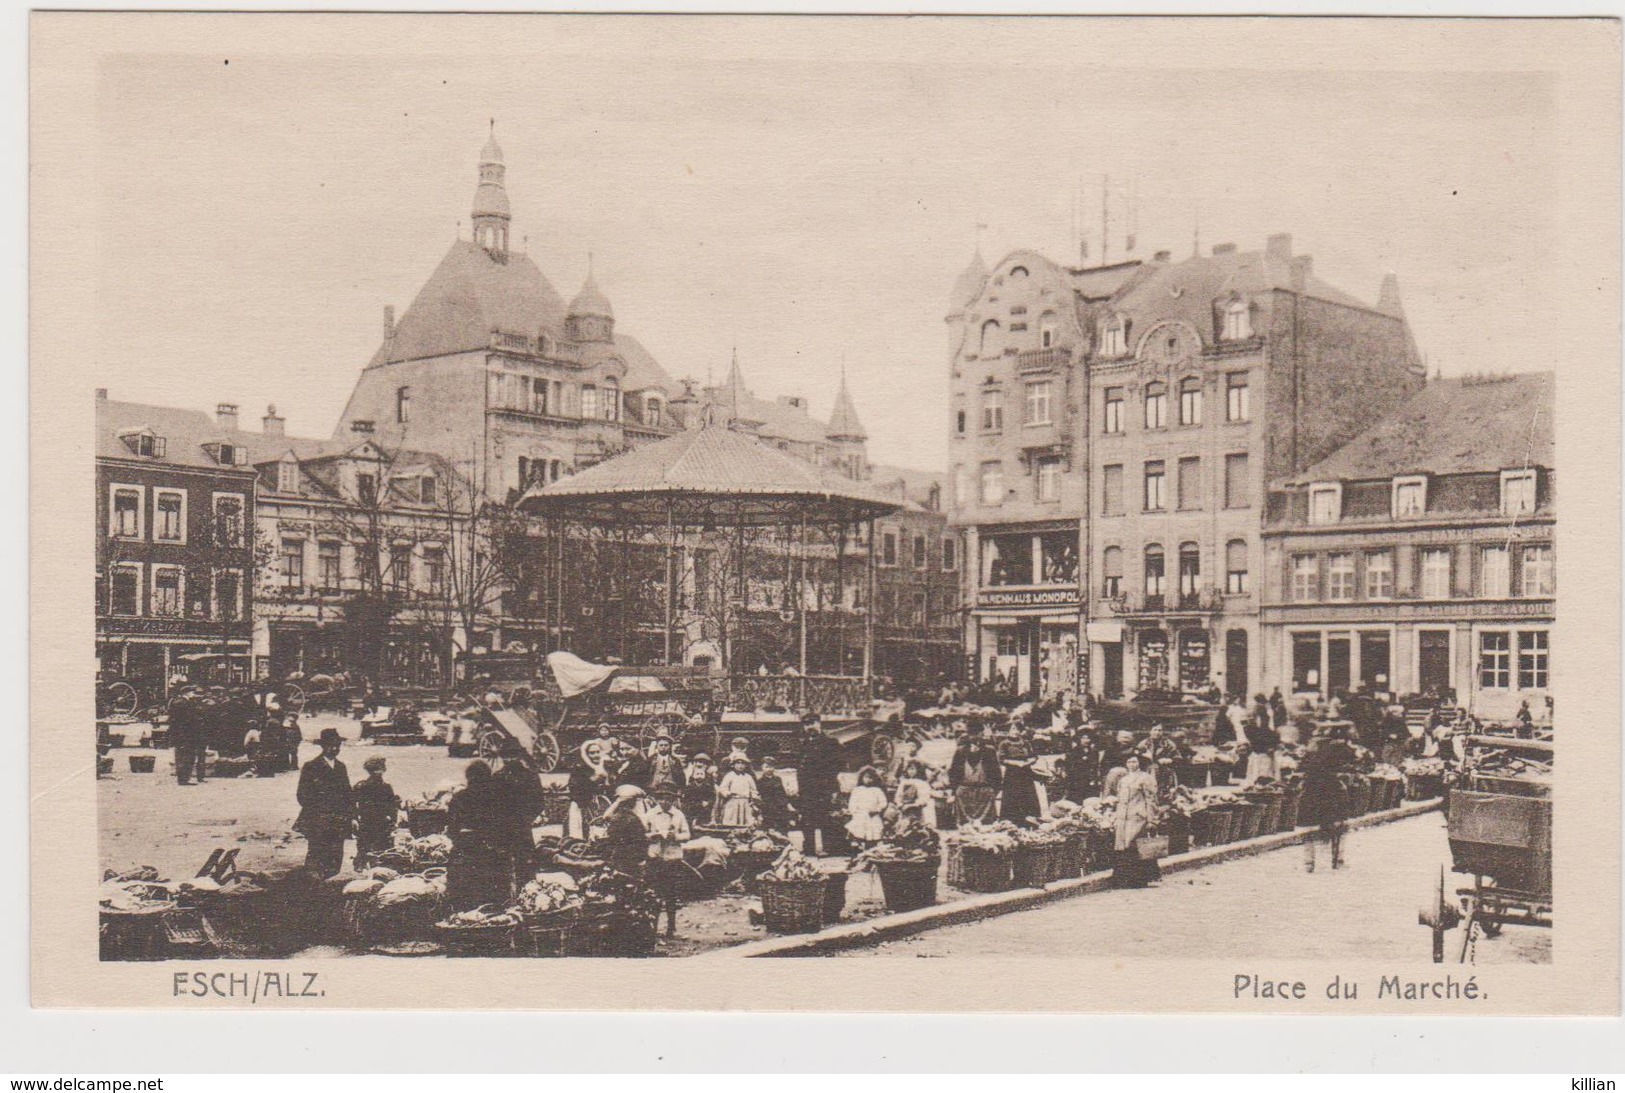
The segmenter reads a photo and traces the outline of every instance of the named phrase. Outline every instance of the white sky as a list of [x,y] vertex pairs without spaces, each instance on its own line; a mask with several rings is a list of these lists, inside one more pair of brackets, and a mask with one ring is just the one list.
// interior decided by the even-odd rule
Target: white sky
[[[661,26],[662,49],[590,49],[603,35],[562,33],[548,20],[505,19],[487,58],[436,54],[432,36],[417,55],[127,54],[104,63],[96,148],[97,210],[87,228],[98,249],[96,381],[116,397],[198,407],[234,400],[251,423],[274,401],[297,433],[326,435],[379,338],[383,304],[403,312],[467,219],[488,118],[494,116],[507,163],[514,231],[566,301],[578,290],[590,250],[621,330],[640,338],[674,376],[724,376],[732,344],[757,394],[806,393],[827,414],[843,355],[875,461],[930,467],[946,461],[946,292],[971,255],[978,221],[989,260],[1021,245],[1072,261],[1072,180],[1085,177],[1085,228],[1099,257],[1099,176],[1137,177],[1139,254],[1189,255],[1198,209],[1203,243],[1259,248],[1268,233],[1287,230],[1324,279],[1373,302],[1383,272],[1395,270],[1421,349],[1447,373],[1552,367],[1540,322],[1566,291],[1547,214],[1554,178],[1552,85],[1543,73],[1336,72],[1320,57],[1298,71],[1231,66],[1216,49],[1217,71],[1161,66],[1154,34],[1137,50],[1095,50],[1086,22],[1052,24],[1043,49],[1000,64],[978,63],[981,23],[948,24],[938,54],[886,48],[890,25],[868,24],[866,52],[804,49],[752,60],[736,48],[710,52],[704,23]],[[217,363],[210,389],[198,389],[196,369]],[[801,34],[802,20],[777,24],[784,35]]]

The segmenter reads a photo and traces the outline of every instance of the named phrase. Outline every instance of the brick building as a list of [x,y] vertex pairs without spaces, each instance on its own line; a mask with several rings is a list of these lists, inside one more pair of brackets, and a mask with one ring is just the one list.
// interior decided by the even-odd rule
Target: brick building
[[1555,584],[1554,379],[1550,373],[1436,380],[1330,456],[1271,485],[1265,530],[1262,622],[1265,675],[1290,691],[1323,696],[1356,688],[1392,694],[1449,693],[1480,717],[1509,718],[1523,699],[1537,706],[1548,690]]
[[102,677],[135,681],[148,701],[159,699],[181,667],[181,656],[224,653],[238,678],[248,674],[253,588],[254,471],[232,435],[204,413],[108,399],[105,389],[96,396],[96,650]]
[[972,613],[966,636],[981,680],[996,675],[1013,690],[1044,695],[1077,688],[1083,671],[1089,691],[1110,696],[1151,688],[1196,688],[1216,679],[1227,691],[1254,691],[1260,684],[1258,605],[1250,574],[1260,556],[1264,482],[1324,457],[1420,385],[1423,371],[1391,276],[1370,306],[1314,277],[1309,255],[1293,255],[1290,236],[1275,235],[1257,252],[1225,245],[1178,263],[1162,251],[1153,260],[1086,269],[1065,269],[1030,251],[1016,251],[984,275],[979,259],[961,276],[948,319],[952,336],[951,454],[955,523],[965,527],[978,564],[967,567]]

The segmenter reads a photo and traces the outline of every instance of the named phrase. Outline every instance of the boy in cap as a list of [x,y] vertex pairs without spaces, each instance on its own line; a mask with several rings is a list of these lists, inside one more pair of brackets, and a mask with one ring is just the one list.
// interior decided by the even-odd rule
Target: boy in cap
[[353,793],[357,814],[355,863],[358,871],[366,866],[371,855],[387,850],[391,845],[400,805],[399,799],[391,785],[382,779],[387,766],[384,756],[372,756],[363,763],[366,777],[355,785]]
[[653,792],[655,807],[645,815],[644,822],[648,832],[648,882],[659,898],[662,912],[666,918],[666,937],[674,936],[682,875],[689,869],[684,860],[684,844],[692,837],[688,820],[678,805],[682,790],[668,783],[659,786]]

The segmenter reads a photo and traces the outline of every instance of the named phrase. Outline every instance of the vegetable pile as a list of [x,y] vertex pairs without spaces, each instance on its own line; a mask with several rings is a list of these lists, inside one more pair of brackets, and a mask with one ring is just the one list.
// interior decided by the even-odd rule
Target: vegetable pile
[[519,925],[521,920],[519,914],[513,909],[499,909],[492,905],[484,905],[472,910],[457,912],[438,923],[439,926],[449,928],[469,928],[510,927]]
[[452,840],[446,834],[434,834],[414,839],[406,830],[396,830],[391,848],[377,855],[379,864],[403,873],[418,872],[426,868],[443,865],[449,860],[453,846]]
[[806,881],[822,882],[825,878],[825,873],[793,847],[786,847],[775,861],[772,867],[760,875],[762,879],[785,882]]
[[512,909],[523,916],[532,916],[581,907],[584,901],[573,879],[564,873],[539,874],[522,888]]
[[457,785],[449,784],[430,790],[425,790],[417,797],[406,802],[406,808],[411,809],[423,809],[442,810],[448,808],[451,799],[457,791]]
[[101,910],[122,913],[145,913],[171,909],[177,904],[167,883],[149,880],[123,880],[111,879],[103,882],[98,896]]
[[1447,768],[1444,759],[1436,756],[1423,758],[1407,758],[1402,761],[1401,768],[1404,774],[1410,777],[1438,776],[1444,774]]

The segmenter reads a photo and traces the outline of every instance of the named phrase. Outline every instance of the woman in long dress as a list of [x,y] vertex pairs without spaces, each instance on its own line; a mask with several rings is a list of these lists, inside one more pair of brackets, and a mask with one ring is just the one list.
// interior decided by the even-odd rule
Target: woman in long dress
[[737,827],[753,827],[757,825],[760,796],[756,781],[751,773],[748,757],[737,756],[732,759],[730,772],[723,777],[718,785],[717,792],[719,804],[719,823],[724,826]]
[[845,826],[852,838],[865,846],[872,846],[884,837],[884,817],[888,801],[878,773],[873,767],[864,767],[858,774],[857,784],[849,796],[848,803],[849,820]]
[[1125,771],[1116,784],[1116,821],[1114,847],[1117,854],[1112,883],[1118,887],[1143,887],[1161,878],[1160,868],[1154,859],[1141,860],[1135,842],[1155,820],[1157,808],[1157,787],[1155,777],[1141,768],[1139,755],[1131,755],[1125,761]]
[[1000,819],[1019,824],[1032,824],[1042,817],[1043,810],[1039,791],[1042,776],[1036,771],[1031,749],[1024,740],[1018,739],[1008,745],[1001,759],[1002,773],[1002,794],[1000,804]]
[[465,773],[466,785],[453,796],[448,807],[448,832],[454,846],[447,862],[447,901],[452,911],[470,910],[488,904],[503,906],[511,895],[511,859],[508,838],[510,830],[506,796],[494,779],[490,766],[481,759],[468,764]]

